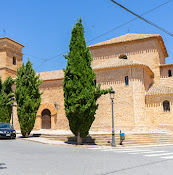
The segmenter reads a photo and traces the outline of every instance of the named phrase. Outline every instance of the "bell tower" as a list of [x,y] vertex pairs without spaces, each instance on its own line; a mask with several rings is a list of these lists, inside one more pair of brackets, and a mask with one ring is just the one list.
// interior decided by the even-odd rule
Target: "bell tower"
[[2,37],[4,38],[0,38],[0,76],[2,79],[3,82],[8,76],[12,76],[10,77],[15,78],[17,73],[17,69],[22,65],[22,60],[23,56],[22,52],[22,48],[24,48],[25,47],[21,44],[7,37]]

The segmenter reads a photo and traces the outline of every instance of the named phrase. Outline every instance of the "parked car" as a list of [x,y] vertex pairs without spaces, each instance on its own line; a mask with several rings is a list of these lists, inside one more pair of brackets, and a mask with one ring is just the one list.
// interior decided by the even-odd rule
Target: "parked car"
[[10,138],[15,139],[16,137],[16,132],[12,126],[8,123],[6,123],[0,122],[0,138]]

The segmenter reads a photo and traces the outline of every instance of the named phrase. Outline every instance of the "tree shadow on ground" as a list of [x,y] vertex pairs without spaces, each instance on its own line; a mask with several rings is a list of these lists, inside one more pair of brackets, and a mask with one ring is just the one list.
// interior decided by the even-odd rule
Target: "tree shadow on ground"
[[[96,145],[95,140],[96,139],[94,139],[90,136],[86,136],[88,137],[82,138],[82,144],[85,145]],[[64,143],[71,144],[77,144],[77,137],[75,136],[71,136],[73,137],[67,137],[68,140]]]
[[7,167],[5,165],[7,164],[3,163],[0,163],[0,169],[7,169]]
[[[29,135],[28,138],[31,137],[40,137],[42,135],[40,134],[32,134],[34,135]],[[23,136],[22,136],[18,136],[18,138],[27,138]]]

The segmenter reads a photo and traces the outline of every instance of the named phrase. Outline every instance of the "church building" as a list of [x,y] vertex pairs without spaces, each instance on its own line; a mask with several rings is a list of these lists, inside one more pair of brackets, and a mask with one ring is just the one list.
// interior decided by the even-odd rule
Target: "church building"
[[[161,36],[157,34],[127,34],[122,36],[105,41],[89,46],[93,59],[91,66],[96,73],[96,84],[101,84],[101,89],[106,89],[112,87],[115,92],[114,103],[114,110],[115,132],[119,132],[120,128],[124,132],[173,132],[173,64],[165,64],[165,59],[168,55],[164,42]],[[43,82],[40,86],[40,91],[43,92],[41,105],[38,110],[34,129],[68,130],[69,130],[69,126],[68,121],[65,115],[63,91],[63,84],[64,74],[63,70],[56,70],[54,71],[42,72],[38,73]],[[0,67],[0,75],[4,81],[9,76],[16,77],[17,70],[22,64],[22,51],[23,45],[7,37],[0,38],[0,58],[1,62]],[[112,109],[110,95],[107,94],[100,97],[98,101],[99,107],[96,112],[95,119],[90,130],[94,132],[110,132],[112,127]],[[17,110],[15,107],[14,112],[14,129],[20,129],[17,116]],[[15,84],[12,89],[15,91]]]

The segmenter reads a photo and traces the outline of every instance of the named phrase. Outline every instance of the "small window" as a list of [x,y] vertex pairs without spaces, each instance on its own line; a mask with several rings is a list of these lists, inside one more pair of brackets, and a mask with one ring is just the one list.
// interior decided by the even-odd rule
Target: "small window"
[[165,112],[169,112],[170,110],[170,102],[166,100],[163,102],[163,111]]
[[16,59],[17,58],[13,57],[13,65],[16,65]]
[[172,77],[172,73],[171,70],[168,70],[168,77]]
[[129,85],[128,75],[127,77],[126,75],[125,80],[125,84],[128,85]]
[[127,56],[123,54],[118,57],[121,59],[127,59]]
[[95,88],[96,86],[96,80],[95,78],[94,82]]

